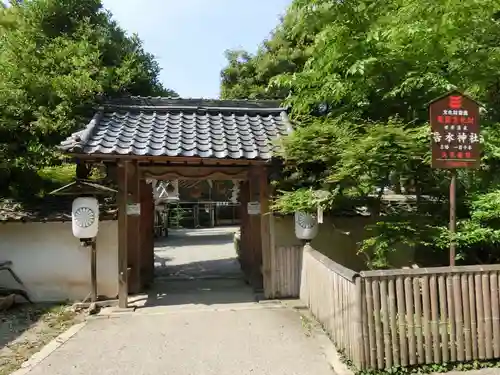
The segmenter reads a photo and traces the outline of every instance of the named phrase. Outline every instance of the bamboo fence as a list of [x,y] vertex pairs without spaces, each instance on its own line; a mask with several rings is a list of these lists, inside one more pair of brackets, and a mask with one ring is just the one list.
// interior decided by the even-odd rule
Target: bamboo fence
[[385,369],[397,366],[407,366],[423,364],[462,362],[500,358],[500,265],[442,267],[419,269],[401,269],[355,272],[340,265],[322,255],[307,245],[303,254],[301,289],[300,294],[318,320],[322,323],[336,345],[360,369]]

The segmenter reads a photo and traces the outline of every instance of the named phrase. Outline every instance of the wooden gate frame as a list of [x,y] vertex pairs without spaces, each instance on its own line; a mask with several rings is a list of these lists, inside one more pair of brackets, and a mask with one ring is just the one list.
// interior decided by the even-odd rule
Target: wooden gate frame
[[[151,188],[145,181],[149,178],[156,179],[192,179],[205,180],[209,179],[236,180],[241,182],[240,198],[242,213],[242,222],[241,245],[243,252],[243,267],[253,286],[258,288],[263,286],[265,296],[269,295],[271,288],[271,216],[269,212],[270,187],[269,180],[269,163],[264,161],[214,159],[216,158],[180,157],[123,156],[115,161],[118,190],[117,198],[118,206],[118,253],[119,307],[124,308],[128,307],[128,293],[136,293],[152,281],[154,270],[154,249],[153,232],[149,227],[154,219],[151,210],[153,199]],[[260,201],[261,215],[248,215],[246,203],[257,199]],[[127,215],[127,207],[129,203],[141,204],[141,216]]]

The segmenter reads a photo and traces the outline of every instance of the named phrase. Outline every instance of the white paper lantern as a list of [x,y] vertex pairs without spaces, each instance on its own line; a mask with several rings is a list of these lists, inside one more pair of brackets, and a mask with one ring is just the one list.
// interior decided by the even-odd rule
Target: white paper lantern
[[98,199],[91,197],[79,197],[74,200],[72,206],[72,227],[73,235],[78,238],[92,238],[97,237],[99,217],[99,208]]
[[318,233],[318,225],[317,220],[315,215],[303,212],[295,212],[295,234],[297,238],[304,240],[312,240]]

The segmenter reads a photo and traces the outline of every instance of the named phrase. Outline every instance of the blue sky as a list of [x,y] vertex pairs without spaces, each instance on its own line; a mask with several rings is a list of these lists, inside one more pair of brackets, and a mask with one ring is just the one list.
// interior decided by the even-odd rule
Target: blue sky
[[279,16],[284,13],[291,0],[142,0],[103,0],[104,6],[111,11],[121,27],[132,33],[137,32],[144,42],[146,50],[155,55],[162,68],[161,79],[165,86],[178,92],[181,97],[206,98],[215,98],[219,97],[220,73],[226,62],[224,55],[225,49],[242,48],[253,53],[279,22]]

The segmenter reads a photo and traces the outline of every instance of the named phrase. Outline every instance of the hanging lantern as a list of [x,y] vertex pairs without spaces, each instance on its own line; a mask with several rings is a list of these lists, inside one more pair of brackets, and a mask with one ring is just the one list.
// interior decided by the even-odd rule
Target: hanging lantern
[[99,220],[99,204],[97,199],[93,197],[79,197],[74,200],[72,206],[72,230],[75,237],[83,239],[89,238],[93,238],[97,236]]
[[295,212],[295,234],[298,239],[309,241],[313,239],[318,233],[318,224],[317,220],[316,215],[304,212]]

